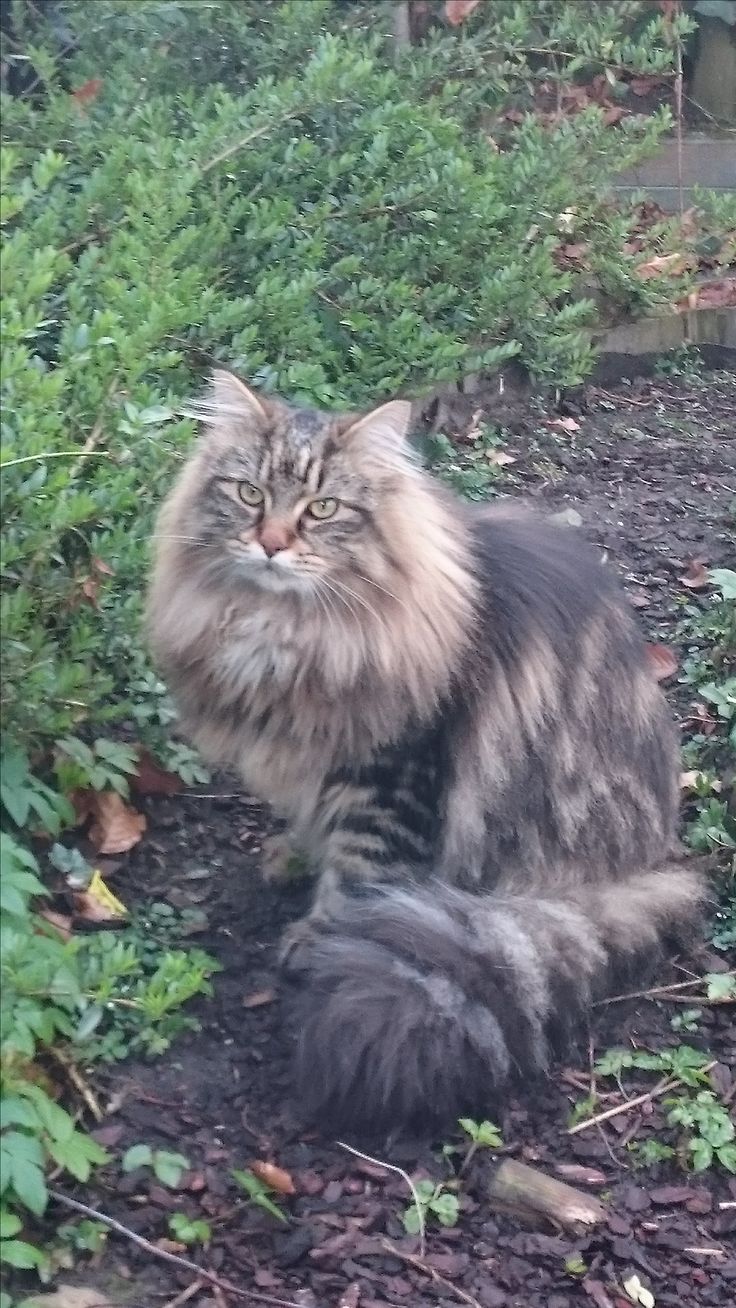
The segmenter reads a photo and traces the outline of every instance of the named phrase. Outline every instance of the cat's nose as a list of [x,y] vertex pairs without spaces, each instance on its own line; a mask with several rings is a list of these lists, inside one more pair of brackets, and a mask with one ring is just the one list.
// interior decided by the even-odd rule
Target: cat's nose
[[288,527],[280,523],[265,523],[262,528],[258,540],[266,555],[270,558],[289,547],[293,542],[294,534]]

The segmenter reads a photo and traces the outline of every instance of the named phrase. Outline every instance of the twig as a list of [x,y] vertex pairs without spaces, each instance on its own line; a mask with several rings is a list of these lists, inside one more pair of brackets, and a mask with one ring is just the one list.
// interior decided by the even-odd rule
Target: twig
[[388,1252],[409,1264],[430,1277],[434,1281],[450,1291],[462,1302],[473,1308],[483,1308],[479,1301],[443,1276],[434,1268],[420,1257],[415,1256],[399,1249],[386,1239],[382,1239],[381,1244]]
[[23,456],[5,461],[0,464],[0,470],[33,462],[41,462],[48,459],[89,457],[110,458],[110,454],[106,452],[86,452],[77,449],[58,452],[46,452],[39,454]]
[[[70,471],[70,478],[76,477],[81,468],[81,461],[84,457],[88,457],[97,447],[104,428],[103,412],[101,410],[83,447],[78,460]],[[103,408],[112,398],[118,388],[118,382],[116,378],[109,387],[104,397]]]
[[92,1090],[73,1061],[58,1048],[48,1045],[48,1053],[60,1064],[74,1088],[82,1098],[96,1122],[101,1123],[104,1118],[104,1114]]
[[286,123],[309,111],[310,106],[303,105],[296,109],[289,111],[278,118],[270,121],[253,130],[200,166],[200,174],[204,175],[220,163],[251,143]]
[[337,1145],[355,1156],[375,1165],[384,1167],[403,1178],[410,1190],[417,1213],[419,1225],[420,1257],[424,1258],[426,1250],[426,1228],[424,1208],[416,1188],[410,1176],[404,1169],[361,1152],[349,1145],[341,1141],[336,1141]]
[[49,1195],[56,1202],[103,1224],[120,1234],[150,1255],[188,1271],[193,1272],[196,1276],[223,1291],[242,1299],[251,1299],[274,1308],[300,1308],[297,1303],[274,1297],[252,1289],[243,1289],[207,1270],[191,1260],[169,1252],[160,1248],[110,1216],[54,1189],[49,1189]]
[[[680,1078],[668,1079],[664,1078],[648,1092],[626,1101],[622,1104],[606,1110],[569,1128],[567,1134],[573,1135],[592,1126],[608,1120],[643,1104],[648,1103],[684,1083]],[[715,1059],[701,1069],[702,1073],[707,1073],[717,1064]]]
[[197,1279],[189,1284],[186,1288],[162,1305],[162,1308],[178,1308],[187,1302],[200,1290],[204,1288],[205,1283],[200,1276]]
[[639,998],[658,998],[659,996],[693,987],[693,978],[664,986],[659,986],[644,990],[619,994],[596,1002],[593,1006],[598,1007]]

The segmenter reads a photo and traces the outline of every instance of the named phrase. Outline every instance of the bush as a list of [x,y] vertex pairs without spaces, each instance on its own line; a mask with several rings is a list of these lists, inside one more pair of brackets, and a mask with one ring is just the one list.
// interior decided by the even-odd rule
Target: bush
[[[529,116],[513,127],[497,118],[502,104],[528,105],[536,84],[607,67],[614,88],[633,70],[670,69],[677,26],[626,0],[602,7],[553,2],[488,5],[460,32],[435,31],[419,49],[394,56],[387,5],[261,0],[68,2],[63,12],[76,44],[66,58],[31,6],[15,0],[16,40],[36,73],[22,98],[4,96],[2,422],[2,706],[5,729],[2,1065],[8,1211],[3,1217],[4,1255],[17,1266],[39,1261],[19,1235],[22,1209],[41,1213],[49,1160],[82,1179],[102,1156],[57,1102],[38,1070],[49,1050],[62,1046],[69,1058],[119,1056],[139,1037],[90,1025],[131,976],[157,1034],[138,1043],[155,1050],[174,1033],[153,1016],[165,990],[183,998],[204,986],[208,965],[196,956],[161,955],[161,971],[146,971],[135,944],[64,941],[32,907],[43,888],[29,839],[43,863],[46,838],[74,822],[66,793],[82,784],[125,790],[136,739],[185,771],[192,759],[168,740],[173,710],[140,645],[139,624],[153,513],[194,433],[179,409],[206,364],[223,359],[259,384],[306,403],[353,406],[399,392],[417,394],[516,357],[538,378],[560,386],[579,382],[591,367],[594,311],[579,275],[561,265],[560,243],[585,240],[591,274],[617,294],[641,303],[654,293],[633,275],[637,257],[620,253],[624,220],[602,201],[608,176],[653,146],[667,115],[608,126],[595,106],[552,125]],[[122,724],[129,749],[106,738]]]

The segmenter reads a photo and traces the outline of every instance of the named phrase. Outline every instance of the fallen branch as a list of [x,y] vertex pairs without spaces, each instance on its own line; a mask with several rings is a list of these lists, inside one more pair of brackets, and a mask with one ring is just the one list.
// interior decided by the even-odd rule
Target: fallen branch
[[419,1241],[420,1257],[424,1259],[426,1248],[426,1228],[424,1207],[412,1179],[405,1170],[397,1166],[363,1153],[340,1141],[336,1141],[338,1146],[362,1160],[387,1169],[400,1176],[406,1183],[410,1190],[417,1213],[419,1228]]
[[92,1090],[73,1061],[60,1049],[48,1045],[48,1052],[63,1069],[71,1084],[83,1100],[96,1122],[101,1123],[104,1119],[104,1113],[98,1102]]
[[655,999],[661,996],[690,988],[697,982],[697,978],[690,979],[664,986],[659,986],[644,990],[616,995],[596,1002],[593,1006],[598,1007],[640,998],[650,998]]
[[507,1158],[494,1170],[487,1193],[492,1207],[512,1212],[528,1221],[543,1217],[555,1226],[574,1231],[581,1227],[591,1227],[601,1222],[605,1216],[605,1209],[598,1199],[525,1164]]
[[[684,1084],[680,1078],[662,1080],[649,1091],[576,1124],[568,1129],[567,1134],[573,1135],[644,1104],[651,1102],[663,1094]],[[717,1064],[715,1059],[699,1070],[704,1074],[710,1071]]]
[[126,1226],[103,1212],[53,1189],[49,1189],[49,1195],[56,1202],[87,1217],[100,1222],[124,1237],[152,1256],[193,1273],[200,1279],[222,1291],[242,1299],[250,1299],[274,1308],[301,1308],[298,1304],[291,1300],[287,1301],[249,1288],[243,1289],[207,1270],[191,1260],[169,1252],[160,1248]]
[[473,1308],[483,1308],[478,1300],[444,1277],[433,1267],[420,1257],[408,1253],[398,1248],[385,1238],[380,1241],[386,1251],[402,1260],[428,1276],[436,1283],[449,1290],[462,1302]]

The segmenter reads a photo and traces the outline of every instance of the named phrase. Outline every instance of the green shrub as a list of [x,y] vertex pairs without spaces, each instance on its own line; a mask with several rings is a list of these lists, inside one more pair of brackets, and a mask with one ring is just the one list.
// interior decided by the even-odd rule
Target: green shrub
[[[647,303],[656,292],[633,275],[637,257],[620,253],[627,220],[602,201],[607,180],[656,142],[667,115],[608,126],[596,107],[551,126],[531,117],[501,127],[498,112],[505,103],[527,106],[537,83],[608,68],[613,91],[631,71],[672,69],[675,26],[626,0],[603,7],[561,2],[493,4],[458,33],[434,33],[419,49],[394,57],[387,5],[265,0],[72,1],[64,9],[77,45],[63,60],[30,4],[14,4],[20,53],[38,75],[33,96],[3,99],[2,220],[2,509],[4,528],[0,605],[3,634],[3,981],[1,1059],[4,1125],[3,1256],[17,1267],[39,1262],[22,1224],[45,1207],[45,1169],[51,1162],[82,1180],[102,1156],[38,1076],[39,1061],[58,1047],[78,1061],[162,1049],[184,1021],[174,1009],[207,985],[208,959],[161,946],[152,962],[139,934],[66,941],[32,907],[43,891],[35,855],[74,818],[66,795],[79,785],[125,790],[139,739],[191,781],[199,775],[190,752],[169,740],[173,709],[141,646],[139,628],[153,513],[194,433],[180,406],[213,359],[233,364],[258,384],[306,403],[353,406],[398,392],[418,394],[517,356],[533,375],[559,386],[579,382],[591,367],[593,310],[584,277],[631,302]],[[559,243],[575,240],[590,248],[585,276],[560,266]],[[122,724],[128,743],[108,739]]]

